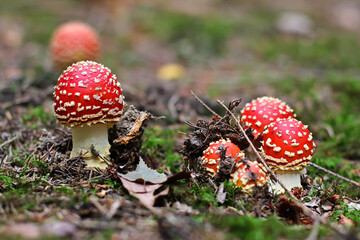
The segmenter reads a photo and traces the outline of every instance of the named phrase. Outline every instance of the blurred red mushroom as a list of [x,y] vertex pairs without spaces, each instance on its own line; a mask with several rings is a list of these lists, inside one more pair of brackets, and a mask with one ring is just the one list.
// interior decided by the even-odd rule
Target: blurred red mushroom
[[58,27],[55,31],[50,41],[50,52],[53,63],[57,69],[63,69],[70,65],[79,61],[86,60],[97,61],[100,57],[100,41],[98,35],[94,29],[87,24],[80,22],[68,22]]

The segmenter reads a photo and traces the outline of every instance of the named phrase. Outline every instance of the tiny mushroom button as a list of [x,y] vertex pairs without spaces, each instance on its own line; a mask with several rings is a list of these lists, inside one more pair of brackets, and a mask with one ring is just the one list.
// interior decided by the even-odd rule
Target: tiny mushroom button
[[241,112],[241,117],[240,122],[245,125],[244,129],[251,127],[253,130],[252,134],[256,140],[258,137],[268,124],[272,123],[278,119],[287,118],[294,118],[295,116],[292,109],[285,103],[279,99],[271,97],[264,96],[252,101],[251,103],[247,103]]
[[231,179],[235,186],[240,187],[242,191],[243,192],[247,194],[252,194],[254,191],[255,187],[261,187],[267,184],[269,178],[264,167],[260,164],[261,163],[248,161],[247,163],[240,162],[237,167],[235,171],[231,175]]
[[[315,144],[311,133],[306,126],[296,119],[279,119],[279,120],[270,124],[264,132],[262,144],[260,149],[265,161],[269,166],[277,175],[280,181],[290,190],[294,187],[301,187],[300,179],[300,175],[306,166],[308,166],[313,156],[315,148]],[[273,185],[273,189],[278,192],[283,190],[277,183]]]
[[[88,167],[97,167],[104,170],[107,166],[104,157],[109,157],[109,151],[108,134],[107,129],[117,122],[121,118],[124,101],[121,88],[119,83],[109,69],[98,63],[90,61],[81,61],[70,66],[65,70],[59,78],[54,93],[54,107],[55,115],[60,123],[71,128],[73,140],[73,148],[71,154],[71,158],[81,154],[85,161]],[[99,153],[99,156],[92,155],[91,146]]]
[[232,143],[230,140],[220,139],[220,140],[210,143],[209,147],[203,152],[202,161],[202,162],[207,173],[209,176],[214,177],[219,171],[219,162],[221,159],[221,151],[224,150],[225,152],[225,157],[230,157],[235,159],[236,163],[238,163],[243,156],[244,158],[244,154],[239,148],[239,147]]

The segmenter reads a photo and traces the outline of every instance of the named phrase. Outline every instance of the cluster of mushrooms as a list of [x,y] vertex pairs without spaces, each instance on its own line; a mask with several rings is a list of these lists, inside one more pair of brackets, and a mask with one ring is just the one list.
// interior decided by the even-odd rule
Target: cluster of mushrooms
[[[59,27],[55,32],[50,43],[50,51],[54,65],[61,69],[69,65],[59,78],[54,93],[54,109],[55,115],[60,123],[71,128],[73,145],[71,157],[82,156],[87,166],[93,168],[106,169],[108,165],[107,160],[109,156],[108,128],[120,120],[122,113],[124,102],[121,88],[119,83],[109,69],[96,62],[100,56],[100,41],[98,35],[89,25],[79,22],[69,22]],[[268,97],[261,97],[245,105],[241,112],[240,121],[245,129],[251,128],[254,139],[260,146],[259,150],[267,164],[277,175],[279,180],[289,189],[296,187],[301,187],[300,175],[311,161],[315,146],[312,136],[306,125],[295,119],[295,115],[290,107],[279,99]],[[235,170],[231,175],[232,181],[246,192],[252,192],[255,186],[263,186],[269,184],[269,178],[264,166],[255,161],[244,161],[244,151],[227,139],[221,139],[213,143],[203,152],[202,163],[209,176],[214,177],[219,171],[219,163],[221,153],[225,148],[225,155],[235,160],[236,166]],[[277,183],[271,183],[271,188],[278,192],[282,190],[281,186]]]
[[[314,154],[315,146],[312,135],[307,126],[295,118],[296,116],[291,108],[284,102],[276,98],[265,96],[254,100],[250,103],[247,103],[241,111],[240,122],[246,129],[251,128],[254,141],[260,144],[259,150],[266,163],[277,176],[287,189],[291,190],[294,187],[301,187],[300,175],[305,172],[305,169],[309,164]],[[205,169],[210,177],[215,176],[219,171],[219,163],[221,150],[225,148],[225,154],[227,158],[231,158],[235,160],[235,170],[231,175],[231,181],[246,193],[252,193],[255,186],[263,186],[269,184],[271,189],[276,193],[282,192],[283,190],[279,183],[270,181],[268,174],[264,166],[256,161],[243,161],[245,149],[241,150],[229,140],[221,139],[221,140],[211,143],[207,149],[203,152],[202,161]]]

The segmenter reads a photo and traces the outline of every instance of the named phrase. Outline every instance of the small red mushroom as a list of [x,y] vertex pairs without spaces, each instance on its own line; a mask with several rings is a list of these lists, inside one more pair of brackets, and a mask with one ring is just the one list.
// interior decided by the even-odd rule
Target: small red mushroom
[[252,134],[256,140],[258,137],[268,124],[272,123],[278,119],[287,118],[294,118],[295,116],[292,109],[284,102],[276,98],[263,96],[252,101],[251,103],[247,103],[241,111],[241,123],[245,125],[244,129],[251,127],[253,130]]
[[107,164],[100,158],[92,154],[91,145],[97,150],[101,157],[105,157],[109,156],[108,128],[118,121],[121,117],[124,102],[121,88],[119,83],[109,69],[98,63],[90,61],[82,61],[68,67],[59,78],[54,93],[54,107],[55,115],[61,124],[71,127],[73,144],[73,148],[71,153],[71,157],[77,156],[80,153],[84,153],[83,158],[89,167],[98,167],[102,169],[106,168]]
[[[315,144],[311,133],[306,126],[296,119],[279,119],[278,121],[271,123],[265,131],[264,130],[262,145],[260,149],[264,159],[269,166],[277,175],[280,181],[290,190],[294,187],[301,187],[300,179],[300,175],[304,168],[309,165],[314,153],[315,148]],[[283,189],[276,183],[273,188],[277,191],[281,191]]]
[[230,157],[235,159],[237,164],[239,162],[242,157],[244,157],[244,153],[239,149],[239,147],[232,143],[229,139],[225,140],[226,139],[220,139],[220,140],[210,143],[209,147],[203,152],[202,161],[203,164],[205,169],[209,175],[213,177],[218,173],[219,169],[219,161],[221,158],[221,150],[224,149],[226,150],[225,155],[226,157]]
[[259,163],[257,162],[249,161],[245,163],[241,162],[240,162],[235,171],[231,175],[231,179],[234,184],[242,189],[242,191],[248,194],[252,194],[254,190],[255,186],[261,187],[267,184],[269,179],[269,178],[264,167]]
[[87,24],[80,22],[68,22],[58,27],[55,31],[50,41],[50,53],[54,64],[57,68],[62,69],[76,62],[84,60],[88,60],[95,61],[99,60],[100,56],[100,41],[98,35],[94,29]]

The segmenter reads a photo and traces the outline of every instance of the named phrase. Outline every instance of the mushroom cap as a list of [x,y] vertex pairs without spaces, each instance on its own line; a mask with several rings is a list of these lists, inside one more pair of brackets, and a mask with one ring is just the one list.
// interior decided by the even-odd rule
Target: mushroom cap
[[238,163],[243,156],[244,158],[244,153],[241,151],[239,147],[232,143],[229,139],[225,140],[226,139],[221,139],[217,141],[210,143],[209,147],[203,152],[202,160],[203,166],[204,164],[205,169],[210,176],[214,176],[218,173],[219,169],[219,161],[221,158],[221,151],[222,149],[226,149],[225,155],[228,157],[235,158],[236,163]]
[[264,96],[256,99],[251,102],[246,104],[244,108],[241,111],[241,117],[240,122],[244,125],[244,129],[251,127],[253,130],[252,134],[256,140],[260,134],[265,128],[269,124],[279,119],[286,118],[294,118],[295,116],[292,109],[284,102],[279,99],[271,97]]
[[121,88],[119,83],[109,69],[98,63],[90,61],[81,61],[70,66],[65,70],[59,78],[54,93],[54,107],[55,115],[61,124],[72,127],[76,126],[98,124],[107,124],[111,125],[117,122],[120,118],[122,114],[123,104],[123,97]]
[[80,22],[69,22],[59,26],[55,31],[50,41],[50,53],[53,61],[56,66],[60,68],[64,68],[76,62],[83,60],[98,60],[100,56],[100,41],[98,35],[94,29],[87,24]]
[[260,148],[262,155],[267,164],[276,172],[293,172],[302,171],[310,162],[314,154],[315,146],[311,132],[308,130],[307,126],[298,121],[297,119],[280,119],[270,124],[265,132],[264,130],[262,145]]
[[259,186],[259,187],[263,186],[268,183],[269,178],[263,165],[257,162],[248,161],[247,163],[240,162],[235,171],[231,175],[231,179],[236,186],[241,187],[243,192],[252,193],[254,189],[255,186]]

